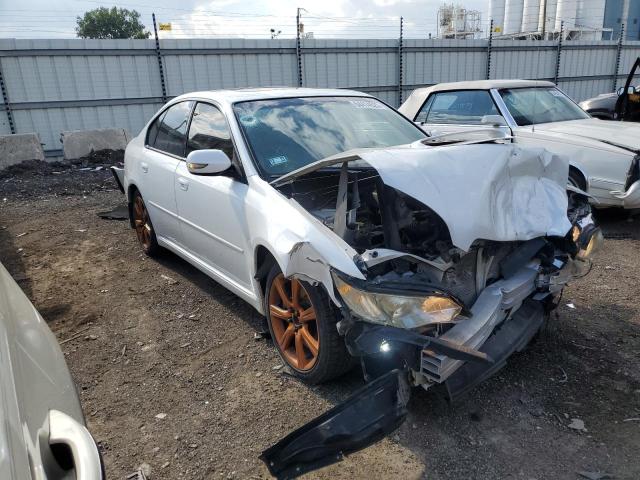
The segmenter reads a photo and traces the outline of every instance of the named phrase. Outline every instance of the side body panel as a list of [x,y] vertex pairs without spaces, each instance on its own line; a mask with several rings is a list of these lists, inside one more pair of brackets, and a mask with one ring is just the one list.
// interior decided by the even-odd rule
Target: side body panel
[[[0,263],[0,358],[3,362],[0,377],[2,415],[4,418],[1,435],[8,439],[8,450],[0,449],[0,472],[3,478],[30,478],[29,462],[35,475],[50,474],[58,468],[52,458],[48,448],[49,411],[55,409],[65,413],[79,423],[84,425],[84,419],[76,389],[57,341],[45,322],[4,267]],[[16,477],[3,475],[8,471],[12,471]]]
[[191,174],[188,170],[185,162],[179,162],[175,175],[175,188],[178,218],[182,239],[181,244],[202,261],[214,267],[243,288],[252,290],[251,268],[246,258],[251,258],[248,226],[246,220],[245,205],[249,187],[243,182],[226,175],[199,176]]

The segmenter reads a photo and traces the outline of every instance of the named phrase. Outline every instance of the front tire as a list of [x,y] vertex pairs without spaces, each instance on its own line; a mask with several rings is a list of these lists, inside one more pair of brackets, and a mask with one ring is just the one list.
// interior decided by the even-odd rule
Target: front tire
[[270,333],[278,353],[283,361],[291,368],[295,375],[307,383],[318,384],[340,376],[351,368],[352,360],[346,349],[344,340],[339,334],[336,327],[336,317],[327,295],[320,287],[295,279],[286,279],[276,263],[271,269],[267,278],[265,293],[265,310]]

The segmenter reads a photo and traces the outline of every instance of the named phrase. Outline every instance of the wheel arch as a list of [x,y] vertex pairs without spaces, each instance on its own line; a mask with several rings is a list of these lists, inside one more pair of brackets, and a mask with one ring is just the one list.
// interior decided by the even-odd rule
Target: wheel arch
[[267,247],[263,244],[257,244],[254,250],[254,260],[253,264],[254,270],[254,276],[260,287],[260,293],[264,296],[265,294],[266,282],[269,271],[273,264],[278,264],[280,268],[284,271],[282,266],[278,261],[275,254]]
[[133,198],[135,194],[139,190],[135,184],[132,183],[127,186],[127,201],[129,220],[130,227],[134,229],[133,212]]
[[583,187],[583,190],[588,191],[589,186],[589,182],[588,178],[589,178],[585,173],[583,169],[572,163],[571,163],[569,167],[569,173],[574,172],[581,178],[583,183],[582,183],[581,187]]

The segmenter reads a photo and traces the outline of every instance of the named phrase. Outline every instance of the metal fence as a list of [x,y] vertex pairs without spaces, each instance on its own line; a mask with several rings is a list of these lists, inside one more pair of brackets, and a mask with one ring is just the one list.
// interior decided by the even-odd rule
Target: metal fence
[[0,106],[0,134],[38,132],[48,156],[60,155],[60,131],[114,127],[125,128],[136,134],[164,100],[188,91],[259,86],[291,86],[348,88],[367,92],[396,107],[416,87],[438,83],[489,78],[519,78],[552,80],[577,101],[602,93],[614,91],[624,80],[635,58],[640,55],[640,42],[586,41],[463,40],[405,39],[395,40],[239,39],[102,40],[61,39],[57,40],[0,39],[0,84],[2,95]]

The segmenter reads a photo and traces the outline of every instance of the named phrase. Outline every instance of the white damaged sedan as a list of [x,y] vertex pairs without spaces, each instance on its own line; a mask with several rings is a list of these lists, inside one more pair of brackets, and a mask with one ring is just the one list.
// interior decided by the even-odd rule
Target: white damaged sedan
[[[145,252],[153,256],[162,247],[171,250],[250,303],[265,315],[277,352],[298,377],[315,384],[336,377],[359,362],[370,385],[318,424],[308,425],[294,443],[290,436],[263,456],[273,474],[300,473],[331,461],[333,442],[341,453],[360,448],[396,426],[406,412],[404,386],[445,383],[453,399],[499,369],[513,352],[522,349],[542,326],[567,282],[588,272],[591,254],[603,239],[593,222],[586,197],[579,193],[567,196],[568,161],[546,151],[496,143],[487,138],[466,145],[433,145],[417,126],[375,98],[355,91],[300,89],[246,89],[182,94],[163,107],[126,149],[122,186],[129,199],[131,223]],[[338,422],[335,440],[326,428],[327,422]]]

